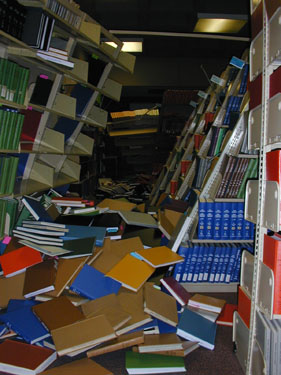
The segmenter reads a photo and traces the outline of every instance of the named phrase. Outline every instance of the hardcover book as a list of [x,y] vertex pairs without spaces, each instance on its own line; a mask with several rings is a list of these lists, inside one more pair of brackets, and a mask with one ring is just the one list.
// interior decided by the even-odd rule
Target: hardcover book
[[96,362],[87,358],[77,360],[55,367],[49,369],[41,373],[41,375],[68,375],[72,374],[91,375],[95,374],[96,375],[113,375],[113,373],[102,366]]
[[160,247],[155,247],[147,249],[139,250],[138,249],[135,253],[143,260],[153,267],[156,268],[171,265],[182,262],[184,261],[184,257],[181,256],[174,252],[169,248],[165,246],[158,246]]

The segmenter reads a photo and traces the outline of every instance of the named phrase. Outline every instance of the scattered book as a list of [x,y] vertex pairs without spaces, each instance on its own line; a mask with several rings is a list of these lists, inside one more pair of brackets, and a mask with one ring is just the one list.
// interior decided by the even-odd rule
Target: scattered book
[[43,371],[56,360],[57,355],[56,352],[50,349],[42,347],[35,345],[31,345],[23,342],[7,339],[0,344],[0,370],[12,374],[18,374],[20,375],[25,374],[34,375],[42,372]]
[[106,318],[102,315],[98,316],[89,318],[83,320],[51,331],[51,333],[58,355],[60,356],[74,352],[80,350],[87,350],[99,343],[105,342],[112,339],[116,337],[116,335],[113,329]]
[[145,213],[131,211],[119,210],[118,212],[119,214],[126,223],[127,224],[131,225],[135,225],[145,227],[158,228],[158,224],[156,220],[152,217],[152,215]]
[[198,314],[186,308],[185,308],[182,314],[181,314],[177,328],[177,335],[187,340],[198,342],[200,346],[212,350],[214,349],[215,345],[216,330],[217,326],[216,323],[212,322]]
[[154,287],[152,283],[146,283],[144,287],[144,311],[154,317],[167,323],[172,326],[177,326],[178,322],[178,317],[176,300],[171,296]]
[[130,347],[134,345],[138,345],[144,342],[144,336],[142,332],[133,332],[135,333],[131,333],[125,334],[112,340],[105,344],[100,345],[97,347],[92,349],[87,352],[87,356],[88,358],[106,353],[112,352],[118,350]]
[[53,222],[53,220],[52,218],[45,209],[41,203],[41,202],[34,198],[27,196],[23,196],[22,198],[22,202],[36,220],[39,221],[37,220],[48,222]]
[[0,291],[1,289],[0,298],[0,308],[6,308],[11,298],[19,298],[23,299],[23,289],[25,277],[25,273],[21,273],[11,277],[0,277]]
[[55,367],[49,369],[41,373],[41,375],[67,375],[71,374],[90,375],[113,375],[113,373],[102,366],[96,362],[87,358],[77,360]]
[[219,315],[219,313],[207,310],[201,308],[195,307],[189,305],[185,306],[190,310],[197,313],[198,314],[209,320],[213,322],[217,322],[216,321]]
[[44,324],[48,329],[50,331],[75,322],[81,320],[85,318],[82,312],[78,308],[74,306],[68,298],[64,296],[60,296],[49,301],[43,302],[32,307],[32,310],[35,314]]
[[89,299],[93,300],[106,295],[114,293],[117,294],[121,286],[121,283],[110,277],[108,277],[93,267],[87,264],[85,264],[78,274],[73,282],[70,286],[70,290]]
[[220,313],[222,309],[226,302],[225,300],[205,295],[197,293],[196,293],[189,299],[188,304],[189,305],[193,307],[197,307],[203,309],[215,312]]
[[234,304],[226,303],[223,308],[216,321],[217,325],[233,326],[233,317],[234,311],[237,311],[238,309],[238,308],[237,304]]
[[191,297],[191,295],[175,278],[171,276],[168,276],[161,279],[160,280],[161,283],[167,290],[177,301],[179,303],[183,306],[185,306],[188,302]]
[[21,243],[21,244],[29,247],[43,254],[53,257],[61,256],[65,256],[70,253],[70,251],[63,248],[64,247],[58,246],[46,245],[42,245],[26,240],[23,239],[18,242]]
[[169,373],[186,372],[185,364],[184,363],[184,359],[180,357],[159,355],[160,354],[144,353],[138,353],[131,351],[126,351],[125,367],[129,374],[146,374],[165,373]]
[[[199,343],[198,342],[188,341],[184,341],[182,342],[183,348],[181,349],[167,350],[163,350],[152,352],[152,353],[164,355],[169,355],[173,356],[184,357],[199,347]],[[134,346],[132,349],[133,351],[138,352],[139,352],[139,346]]]
[[171,249],[165,246],[160,246],[158,247],[153,247],[148,249],[138,250],[135,252],[139,257],[150,265],[155,268],[171,265],[182,262],[186,259],[185,258],[172,251]]
[[38,294],[45,293],[49,291],[54,290],[54,286],[56,274],[56,263],[54,259],[50,259],[40,263],[31,267],[26,270],[24,285],[23,291],[25,298],[33,297]]
[[161,334],[145,335],[144,339],[144,343],[139,345],[137,350],[141,353],[155,352],[159,351],[168,350],[176,350],[183,349],[183,342],[176,333],[169,333],[165,334]]
[[141,286],[145,283],[150,276],[151,276],[155,269],[149,265],[145,262],[136,258],[130,254],[128,254],[118,262],[106,275],[119,282],[122,283],[122,286],[131,290],[135,291],[139,290]]

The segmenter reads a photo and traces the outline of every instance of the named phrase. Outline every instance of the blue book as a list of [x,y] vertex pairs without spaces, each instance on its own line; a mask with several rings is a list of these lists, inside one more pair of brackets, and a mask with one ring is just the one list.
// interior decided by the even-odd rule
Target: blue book
[[239,240],[244,239],[243,234],[244,234],[243,232],[244,214],[244,202],[237,202],[237,215],[236,232],[236,239]]
[[78,121],[63,117],[60,117],[56,123],[53,129],[65,135],[65,141],[67,141],[72,135],[77,127],[79,123]]
[[204,275],[205,269],[206,271],[206,266],[209,250],[209,248],[207,244],[203,245],[202,244],[203,249],[202,260],[200,267],[198,278],[198,282],[203,282]]
[[219,282],[226,282],[226,272],[230,257],[231,249],[231,245],[229,244],[224,244],[225,251],[224,254],[224,258],[222,266],[221,271]]
[[234,267],[232,277],[232,282],[239,282],[240,280],[240,275],[241,257],[241,247],[242,246],[238,245],[238,251],[235,264],[234,263]]
[[193,274],[192,282],[198,282],[199,275],[200,269],[201,271],[201,266],[203,257],[204,247],[203,245],[199,245],[198,254],[197,253],[197,258],[194,269]]
[[231,281],[233,269],[235,264],[238,250],[238,247],[233,244],[231,244],[231,248],[230,252],[228,265],[226,271],[225,282],[228,283]]
[[222,202],[214,202],[214,224],[213,239],[218,240],[222,239],[221,238],[221,234],[222,216]]
[[157,319],[157,320],[159,331],[160,334],[167,333],[176,333],[177,329],[177,327],[171,325],[159,319]]
[[198,239],[205,239],[206,237],[206,206],[207,204],[205,199],[204,198],[200,198],[199,200],[198,207]]
[[53,219],[48,213],[45,209],[41,202],[34,198],[27,196],[23,196],[22,198],[22,202],[29,211],[34,218],[38,221],[43,221],[52,222],[54,221]]
[[4,323],[11,329],[24,339],[27,343],[33,344],[44,339],[45,338],[50,336],[49,332],[32,311],[30,306],[27,306],[2,314],[0,320]]
[[[179,282],[182,281],[183,271],[183,269],[185,262],[180,262],[175,265],[173,273],[173,277]],[[183,257],[185,257],[188,251],[189,247],[185,246],[180,246],[177,252],[177,254]]]
[[41,302],[29,299],[10,299],[8,303],[7,310],[7,312],[10,312],[16,310],[20,308],[27,307],[31,307],[36,305],[40,303]]
[[7,332],[8,331],[8,327],[6,325],[2,324],[0,324],[0,339],[1,337],[1,336]]
[[230,228],[231,202],[223,202],[222,205],[222,226],[221,231],[222,229],[221,235],[221,239],[224,240],[228,240],[230,237]]
[[254,223],[250,223],[250,239],[254,239],[255,237],[255,224]]
[[59,237],[65,241],[77,239],[82,238],[96,237],[96,246],[100,247],[103,246],[105,235],[106,237],[106,227],[94,227],[75,225],[66,224],[66,228],[70,230],[64,234],[66,235]]
[[215,250],[215,245],[213,244],[209,244],[208,246],[207,244],[208,250],[207,258],[206,263],[206,265],[204,271],[203,282],[207,282],[209,279],[210,272],[213,261]]
[[195,266],[197,261],[198,252],[199,252],[200,245],[195,243],[194,245],[193,243],[193,249],[190,261],[189,270],[187,278],[187,282],[192,282],[194,270],[195,270]]
[[238,203],[236,202],[231,202],[231,207],[230,224],[230,234],[229,239],[230,239],[234,240],[238,238],[236,238],[237,221]]
[[180,318],[177,329],[177,335],[187,340],[199,342],[199,345],[207,349],[213,350],[215,346],[216,330],[217,324],[190,310],[185,308]]
[[245,219],[243,219],[243,223],[242,227],[243,237],[244,240],[250,240],[251,238],[251,225],[252,223]]
[[71,93],[71,97],[76,98],[76,115],[78,116],[82,116],[86,107],[94,92],[89,88],[80,84],[76,84],[73,89]]
[[128,334],[131,333],[141,331],[145,331],[149,332],[150,331],[159,332],[158,321],[158,319],[154,318],[151,321],[146,323],[127,332]]
[[206,209],[207,213],[206,220],[206,234],[205,238],[208,239],[213,239],[214,220],[214,204],[213,200],[209,199],[207,199],[206,202]]
[[193,252],[193,247],[189,247],[187,252],[185,256],[185,261],[183,267],[183,271],[181,280],[182,282],[186,282],[187,280],[189,269],[191,260],[192,250]]
[[70,290],[91,300],[93,300],[113,293],[117,294],[122,284],[119,282],[105,275],[93,267],[85,264],[73,282],[70,286]]
[[226,252],[224,244],[218,244],[217,246],[221,247],[220,254],[217,265],[216,272],[215,270],[214,282],[216,282],[216,283],[220,281],[221,271],[222,273],[222,267],[224,262],[225,250]]
[[221,253],[221,247],[217,245],[216,244],[215,249],[213,259],[209,274],[209,282],[214,282],[215,280],[216,271],[218,266],[219,261]]

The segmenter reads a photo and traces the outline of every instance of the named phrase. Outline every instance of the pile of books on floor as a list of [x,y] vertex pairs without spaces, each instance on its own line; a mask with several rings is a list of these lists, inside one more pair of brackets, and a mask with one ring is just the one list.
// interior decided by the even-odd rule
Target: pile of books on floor
[[[217,322],[232,325],[232,314],[236,307],[226,305],[224,300],[189,293],[171,276],[167,276],[167,269],[184,261],[183,257],[161,243],[161,236],[156,245],[147,246],[136,233],[158,230],[156,218],[145,212],[135,211],[137,204],[120,200],[106,199],[98,203],[78,197],[74,198],[54,196],[36,198],[24,196],[23,206],[11,236],[5,236],[0,245],[0,262],[3,274],[0,279],[1,336],[0,351],[0,371],[16,374],[29,373],[59,374],[63,371],[79,373],[88,370],[95,374],[113,374],[89,358],[125,348],[125,361],[124,366],[129,374],[139,373],[186,372],[184,357],[199,346],[213,351],[215,345]],[[120,227],[111,225],[118,215],[125,228],[131,227],[128,238],[123,231],[118,240],[110,238]],[[73,361],[59,367],[56,357],[69,357]],[[85,210],[89,212],[74,214],[74,210]],[[85,355],[84,359],[75,360],[79,354]]]

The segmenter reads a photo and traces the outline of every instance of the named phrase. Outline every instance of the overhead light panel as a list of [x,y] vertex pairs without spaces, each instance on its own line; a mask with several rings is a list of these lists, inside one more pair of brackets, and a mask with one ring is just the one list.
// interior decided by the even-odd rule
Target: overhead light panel
[[244,26],[247,22],[249,18],[245,15],[224,14],[200,13],[197,13],[198,20],[193,31],[195,32],[210,33],[238,33]]
[[[122,51],[125,52],[137,52],[141,53],[142,51],[142,40],[136,40],[134,41],[121,41],[123,42]],[[113,42],[105,42],[115,48],[116,48],[116,44]]]

